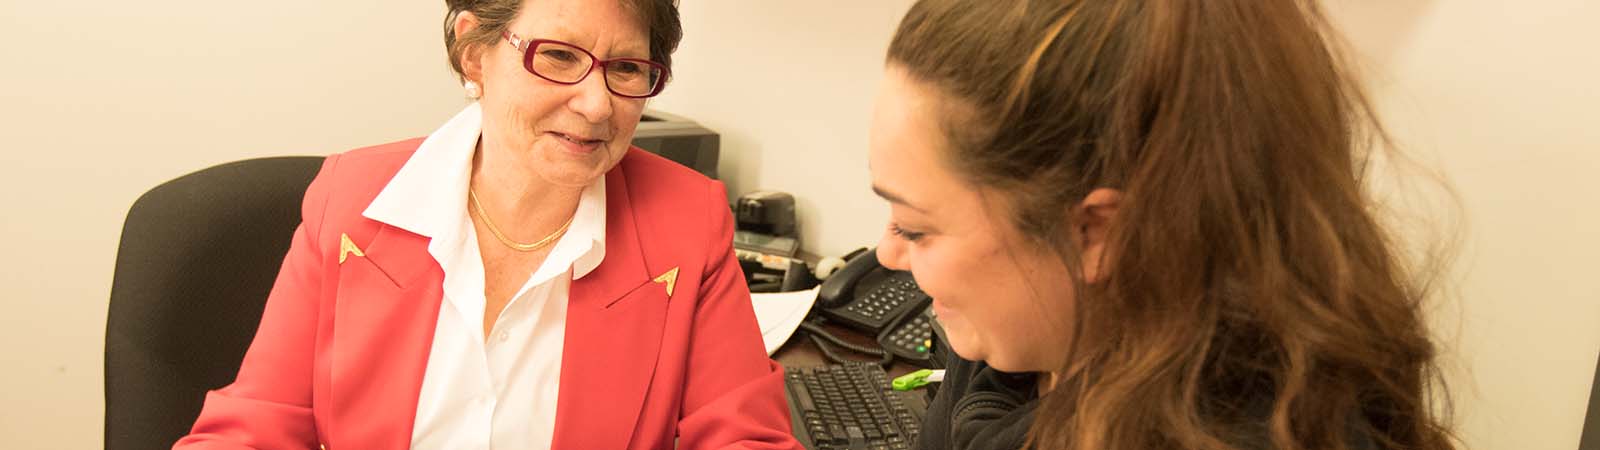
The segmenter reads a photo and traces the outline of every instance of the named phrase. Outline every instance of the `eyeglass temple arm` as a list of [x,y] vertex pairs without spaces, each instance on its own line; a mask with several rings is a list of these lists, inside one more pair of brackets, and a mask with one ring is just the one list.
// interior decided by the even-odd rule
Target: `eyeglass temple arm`
[[524,46],[525,42],[519,36],[503,31],[502,36],[512,45],[519,50],[525,50]]

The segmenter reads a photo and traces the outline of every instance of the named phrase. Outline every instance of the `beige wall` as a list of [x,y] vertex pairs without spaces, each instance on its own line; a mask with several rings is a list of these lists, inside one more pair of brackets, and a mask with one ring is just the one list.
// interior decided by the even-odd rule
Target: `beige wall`
[[106,304],[122,219],[137,195],[163,181],[220,162],[267,155],[324,154],[428,133],[465,103],[444,61],[440,33],[443,2],[401,4],[379,0],[234,2],[191,0],[152,2],[0,0],[0,140],[0,231],[11,238],[0,244],[0,291],[6,311],[0,321],[0,449],[87,449],[100,447],[102,436],[102,357]]
[[1600,286],[1593,282],[1600,255],[1600,177],[1600,60],[1595,45],[1600,42],[1600,5],[1590,0],[1497,1],[1493,0],[1333,0],[1332,10],[1342,19],[1354,44],[1367,56],[1374,95],[1404,149],[1444,170],[1458,189],[1467,226],[1457,268],[1458,292],[1435,321],[1443,332],[1459,336],[1448,361],[1463,438],[1476,449],[1576,449],[1600,344]]
[[[98,447],[101,434],[101,357],[106,298],[122,216],[138,194],[164,180],[222,161],[278,154],[320,154],[427,133],[462,104],[439,50],[440,5],[396,7],[382,1],[220,3],[185,0],[152,7],[139,2],[0,2],[0,57],[9,67],[0,78],[0,137],[9,145],[0,155],[0,231],[15,238],[0,246],[0,295],[10,309],[0,316],[0,448],[75,449]],[[1600,252],[1600,211],[1591,206],[1600,194],[1600,112],[1600,61],[1593,56],[1600,10],[1587,0],[1330,0],[1369,62],[1377,97],[1402,144],[1445,170],[1460,190],[1469,227],[1461,256],[1459,298],[1442,308],[1441,323],[1461,340],[1448,344],[1464,437],[1475,449],[1575,449],[1600,337],[1600,292],[1589,275]],[[694,118],[724,134],[722,172],[734,194],[760,188],[791,191],[799,197],[806,249],[827,256],[876,241],[886,210],[869,194],[864,155],[867,118],[886,41],[910,0],[780,2],[776,1],[690,0],[683,7],[687,36],[678,58],[678,80],[653,106]]]
[[871,194],[865,152],[871,107],[888,42],[911,0],[748,1],[730,0],[696,0],[685,2],[682,11],[686,37],[677,57],[677,79],[659,99],[656,107],[694,118],[722,135],[722,169],[733,196],[759,189],[779,190],[795,194],[802,242],[807,251],[824,256],[840,255],[857,247],[874,245],[886,225],[887,206]]

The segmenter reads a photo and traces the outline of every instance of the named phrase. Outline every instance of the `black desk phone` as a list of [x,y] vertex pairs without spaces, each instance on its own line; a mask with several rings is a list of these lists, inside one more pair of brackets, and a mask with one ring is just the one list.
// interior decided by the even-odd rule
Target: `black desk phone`
[[846,265],[823,282],[819,292],[815,312],[822,317],[855,329],[875,334],[879,345],[893,355],[904,359],[914,364],[927,366],[933,363],[930,357],[933,328],[937,326],[931,311],[931,297],[921,290],[909,272],[891,270],[881,266],[874,249],[861,252],[849,260]]

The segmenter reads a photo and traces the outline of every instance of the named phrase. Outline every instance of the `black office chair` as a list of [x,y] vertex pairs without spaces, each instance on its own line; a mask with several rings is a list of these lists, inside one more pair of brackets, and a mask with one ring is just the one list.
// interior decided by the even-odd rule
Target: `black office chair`
[[206,392],[232,382],[260,320],[267,297],[300,219],[301,197],[322,163],[322,157],[278,157],[239,161],[211,167],[161,184],[140,197],[129,210],[118,251],[107,322],[105,365],[105,449],[110,450],[168,449],[189,430],[200,411]]

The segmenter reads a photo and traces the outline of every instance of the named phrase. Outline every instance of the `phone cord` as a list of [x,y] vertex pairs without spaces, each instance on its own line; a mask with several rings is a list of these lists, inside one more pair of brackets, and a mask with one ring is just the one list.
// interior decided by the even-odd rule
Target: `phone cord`
[[859,345],[842,340],[813,322],[807,321],[800,324],[801,328],[807,331],[808,336],[830,362],[841,364],[852,362],[861,362],[842,357],[833,350],[829,343],[860,353],[881,356],[880,360],[875,363],[886,368],[893,362],[893,354],[883,350]]

